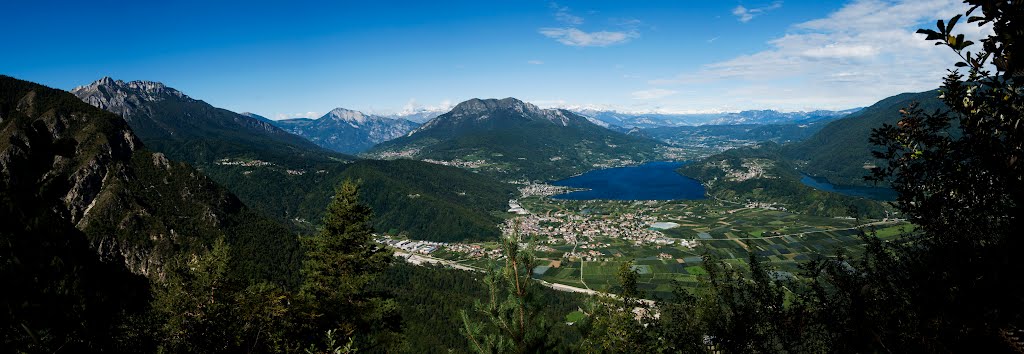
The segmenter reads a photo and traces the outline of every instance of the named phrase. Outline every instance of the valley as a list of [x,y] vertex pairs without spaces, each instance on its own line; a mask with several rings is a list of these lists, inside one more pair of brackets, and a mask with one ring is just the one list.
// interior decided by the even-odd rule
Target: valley
[[13,2],[5,3],[0,71],[0,353],[481,353],[1024,353],[1024,237],[1024,45],[1024,2],[1003,0],[677,1],[249,2]]
[[[632,201],[588,200],[584,201],[560,200],[541,195],[532,195],[517,200],[528,214],[511,217],[503,225],[504,230],[522,235],[522,241],[535,244],[535,253],[541,262],[533,277],[549,282],[604,292],[614,291],[618,264],[633,261],[639,269],[640,287],[652,298],[670,296],[674,281],[689,287],[698,286],[704,254],[712,255],[737,266],[745,265],[747,254],[752,253],[764,258],[785,276],[797,276],[799,263],[815,257],[827,257],[840,249],[854,254],[864,251],[860,231],[875,230],[884,238],[892,238],[911,227],[905,220],[895,218],[861,219],[808,215],[757,202],[742,203],[719,200]],[[448,243],[423,242],[385,235],[379,241],[406,254],[417,254],[463,268],[485,269],[489,263],[502,258],[498,242]]]

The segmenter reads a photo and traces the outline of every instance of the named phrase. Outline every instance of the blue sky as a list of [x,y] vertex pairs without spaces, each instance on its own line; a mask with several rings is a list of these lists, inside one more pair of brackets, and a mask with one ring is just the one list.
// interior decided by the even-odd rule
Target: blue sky
[[1,5],[6,19],[0,22],[0,31],[8,34],[0,61],[0,73],[67,90],[107,75],[119,80],[158,80],[214,105],[236,111],[250,111],[274,118],[319,115],[337,106],[384,114],[414,108],[444,107],[474,97],[516,97],[544,106],[607,108],[628,111],[699,112],[766,108],[783,110],[838,109],[867,105],[895,93],[933,89],[954,61],[950,54],[914,36],[913,31],[964,9],[956,0],[746,1],[519,1],[353,1],[319,2],[283,1],[231,3],[224,1],[123,2],[113,1],[20,1]]

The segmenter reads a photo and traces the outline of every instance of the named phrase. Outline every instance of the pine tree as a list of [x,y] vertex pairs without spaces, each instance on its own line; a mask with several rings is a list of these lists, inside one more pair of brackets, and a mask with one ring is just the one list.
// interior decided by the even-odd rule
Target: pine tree
[[588,321],[580,324],[587,335],[583,345],[587,352],[623,353],[656,353],[662,345],[658,340],[656,332],[652,326],[656,325],[656,308],[642,299],[644,295],[638,287],[638,275],[632,262],[623,262],[618,270],[619,290],[615,295],[599,295],[590,306]]
[[228,276],[228,265],[230,261],[230,249],[223,239],[218,239],[210,250],[194,257],[182,259],[170,266],[166,273],[166,280],[161,284],[154,286],[155,294],[153,302],[154,315],[160,325],[158,330],[161,349],[173,352],[223,352],[231,350],[233,342],[229,340],[237,331],[232,312],[234,305],[232,297],[235,293],[235,286]]
[[462,311],[463,325],[462,331],[471,343],[470,347],[478,353],[528,353],[543,352],[552,348],[553,344],[549,339],[550,324],[539,314],[541,303],[538,298],[540,294],[537,288],[539,284],[532,280],[532,274],[537,262],[527,246],[526,250],[521,249],[521,240],[516,226],[511,233],[502,239],[502,246],[505,263],[499,270],[492,266],[483,280],[488,288],[488,297],[485,302],[476,302],[475,310],[486,317],[488,322],[484,324],[473,323],[466,311]]
[[385,344],[382,338],[393,329],[395,317],[394,304],[382,295],[367,291],[367,285],[393,262],[391,254],[375,243],[371,226],[372,210],[359,200],[359,183],[347,179],[336,190],[334,197],[323,218],[323,224],[318,234],[302,239],[307,251],[302,272],[305,278],[299,293],[306,307],[300,320],[310,341],[320,340],[326,331],[331,329],[333,334],[347,337],[358,336],[357,346],[363,349]]

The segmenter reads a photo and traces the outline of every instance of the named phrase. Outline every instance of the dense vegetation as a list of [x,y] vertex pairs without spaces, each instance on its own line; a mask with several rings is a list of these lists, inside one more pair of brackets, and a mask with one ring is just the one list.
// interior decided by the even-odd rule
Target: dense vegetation
[[[401,345],[401,352],[417,353],[430,352],[469,352],[471,344],[459,330],[464,325],[461,311],[474,308],[476,302],[485,300],[488,289],[481,281],[484,274],[433,266],[416,266],[399,262],[387,270],[371,288],[393,292],[402,318],[402,331],[405,341]],[[554,345],[564,351],[569,351],[580,339],[580,332],[564,324],[564,317],[569,313],[577,310],[585,301],[583,295],[538,288],[538,299],[541,303],[542,316],[552,322]],[[471,321],[478,322],[487,321],[487,317],[471,310],[468,314]]]
[[[790,210],[825,216],[884,217],[886,209],[882,203],[864,198],[846,196],[836,193],[820,191],[800,183],[801,176],[795,166],[782,155],[782,149],[778,144],[768,142],[751,147],[730,150],[707,158],[699,162],[685,165],[679,169],[680,173],[698,180],[706,185],[708,194],[719,199],[744,203],[748,201],[768,202],[778,204]],[[736,174],[752,173],[761,172],[755,176],[736,176]]]
[[413,238],[438,241],[493,240],[499,237],[497,225],[503,222],[509,199],[517,192],[513,186],[457,168],[409,160],[380,161],[364,160],[351,165],[341,174],[347,178],[363,181],[362,198],[377,212],[373,224],[380,230],[397,234],[404,233]]

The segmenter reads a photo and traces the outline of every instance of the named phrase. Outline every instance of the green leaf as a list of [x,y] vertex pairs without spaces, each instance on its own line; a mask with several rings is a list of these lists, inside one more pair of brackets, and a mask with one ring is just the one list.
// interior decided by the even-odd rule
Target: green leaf
[[963,15],[958,14],[952,18],[946,27],[945,30],[946,33],[950,33],[954,27],[955,25],[962,16]]
[[939,40],[945,37],[941,34],[933,30],[927,29],[920,29],[916,32],[918,33],[927,35],[926,40]]

